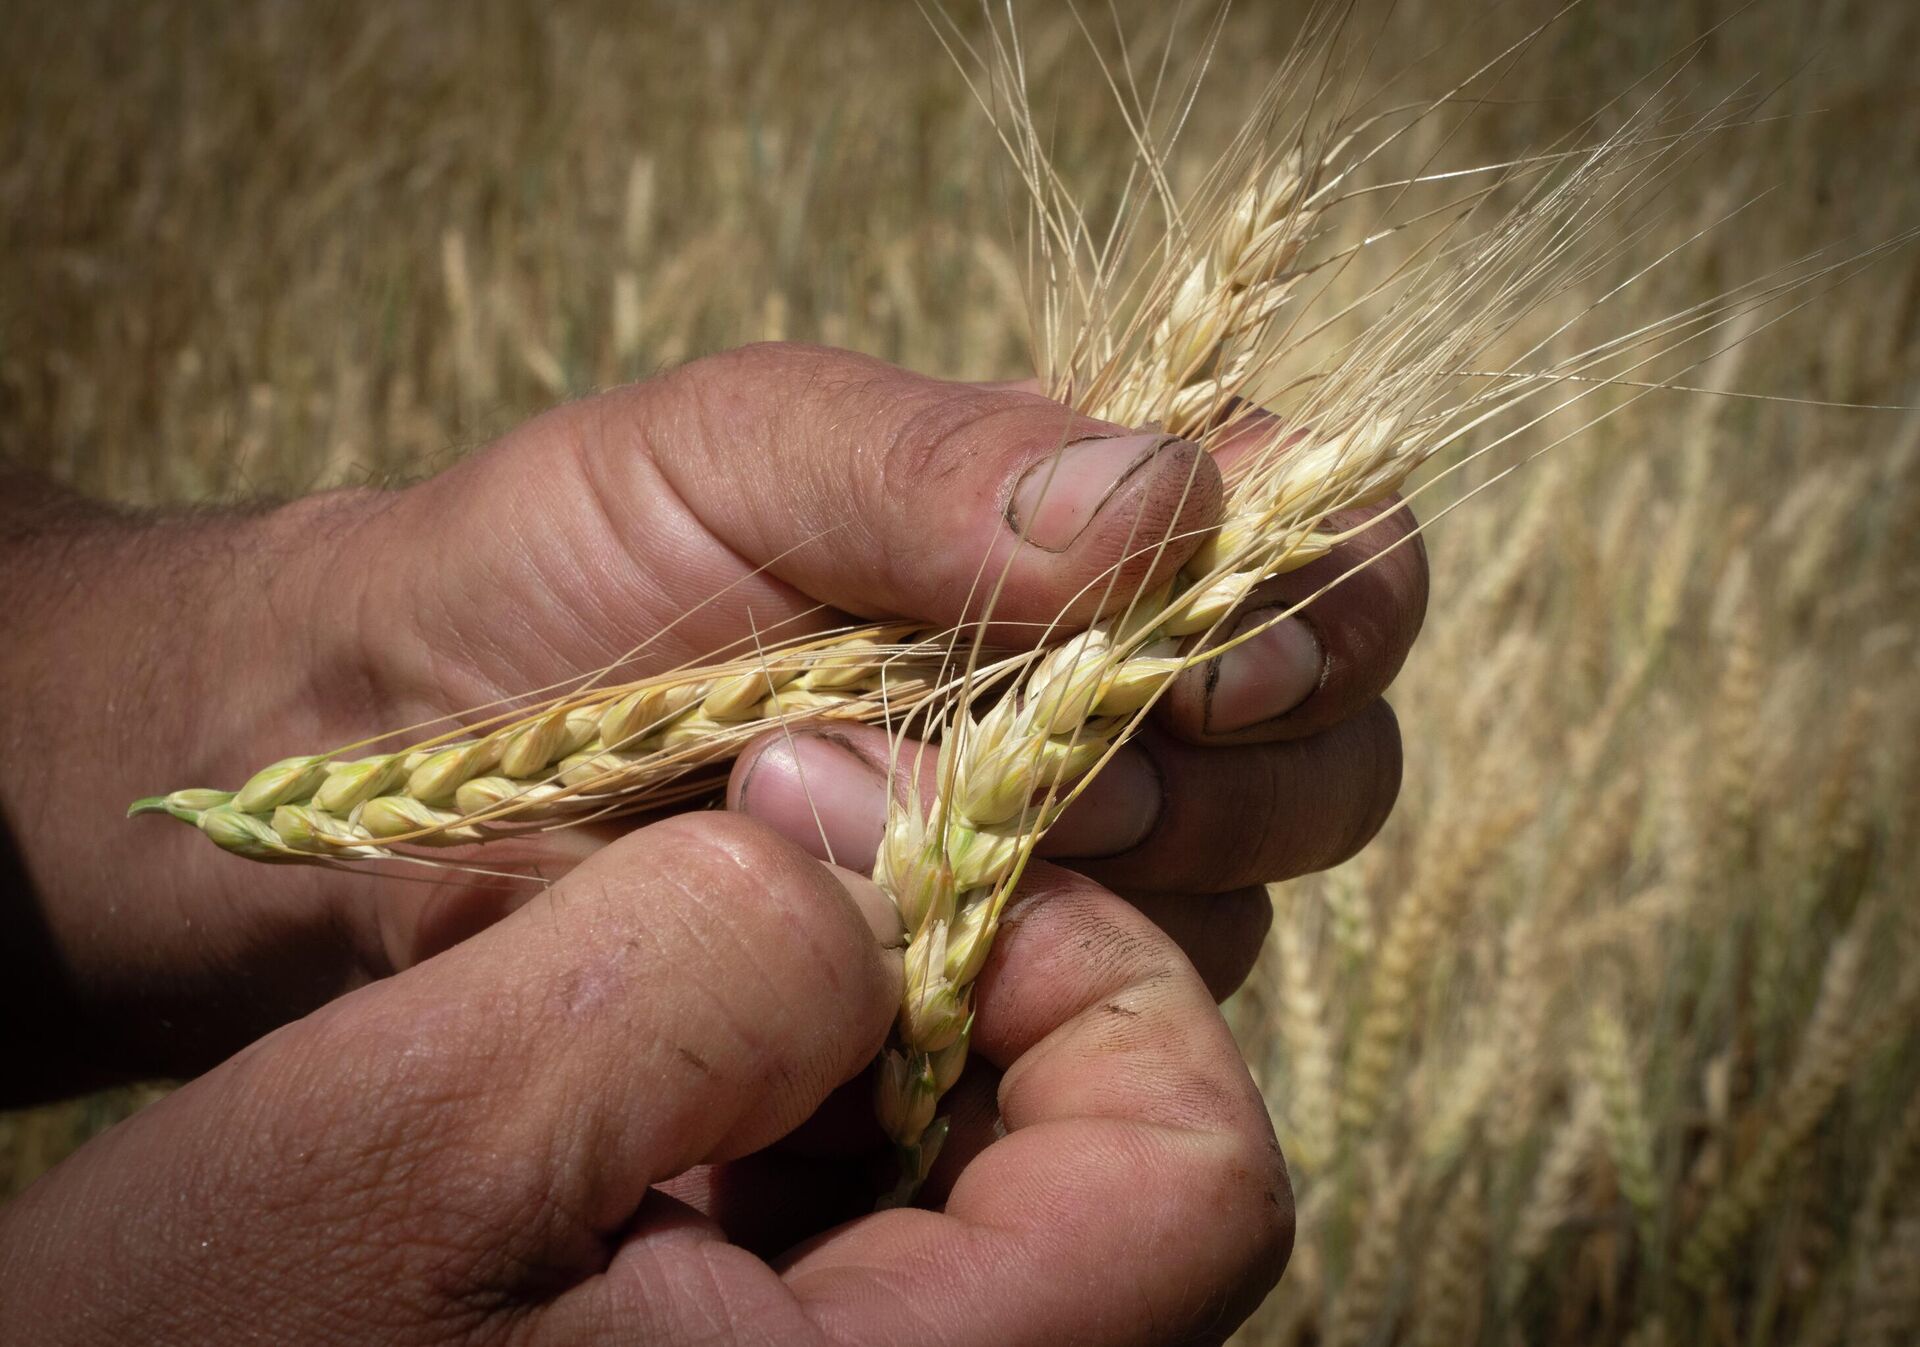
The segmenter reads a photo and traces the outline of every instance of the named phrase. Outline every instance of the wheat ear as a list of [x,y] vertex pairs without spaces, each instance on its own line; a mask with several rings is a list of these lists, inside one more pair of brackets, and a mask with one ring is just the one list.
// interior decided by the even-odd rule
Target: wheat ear
[[[962,701],[941,729],[938,785],[929,801],[913,789],[891,809],[873,877],[897,900],[909,936],[906,987],[895,1043],[883,1056],[877,1084],[877,1111],[900,1157],[901,1177],[892,1201],[908,1201],[929,1171],[947,1134],[936,1105],[964,1069],[972,1021],[972,993],[1018,873],[1035,843],[1071,797],[1072,788],[1109,756],[1137,716],[1191,660],[1180,651],[1182,638],[1211,630],[1260,582],[1325,554],[1332,542],[1318,532],[1321,518],[1338,508],[1373,502],[1395,490],[1417,461],[1388,424],[1356,424],[1240,484],[1220,532],[1196,553],[1173,583],[1035,656],[994,705],[977,715]],[[1253,364],[1262,335],[1297,279],[1291,268],[1313,217],[1305,202],[1311,185],[1294,154],[1249,186],[1221,216],[1214,244],[1181,277],[1141,352],[1094,406],[1103,413],[1176,425],[1201,438]]]
[[372,755],[324,754],[289,757],[260,770],[236,791],[189,789],[134,802],[130,814],[160,812],[193,824],[225,850],[263,861],[333,862],[391,858],[396,845],[461,845],[672,800],[676,792],[696,793],[710,787],[710,770],[731,760],[743,745],[772,725],[815,720],[878,720],[907,713],[936,689],[942,648],[931,628],[892,624],[788,643],[749,657],[563,696],[528,713],[498,716],[472,738],[452,733]]

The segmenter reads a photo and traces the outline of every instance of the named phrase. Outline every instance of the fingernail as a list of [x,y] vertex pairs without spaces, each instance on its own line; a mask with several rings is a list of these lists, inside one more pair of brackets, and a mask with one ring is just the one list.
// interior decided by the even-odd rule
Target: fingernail
[[829,864],[827,868],[843,886],[867,922],[881,946],[886,949],[904,949],[907,939],[898,908],[892,899],[868,877],[839,865]]
[[1280,716],[1300,705],[1320,684],[1325,656],[1315,632],[1299,617],[1278,618],[1283,608],[1271,607],[1247,613],[1235,627],[1235,634],[1265,627],[1212,662],[1204,723],[1207,731],[1232,732]]
[[1090,859],[1120,855],[1143,842],[1157,823],[1163,804],[1162,780],[1145,753],[1136,747],[1126,747],[1116,754],[1047,832],[1042,848],[1048,855],[1065,858]]
[[834,739],[818,734],[794,734],[774,742],[759,754],[741,788],[737,807],[802,845],[819,858],[857,872],[870,872],[885,828],[889,784],[882,769]]
[[1179,443],[1176,437],[1152,432],[1075,441],[1030,467],[1015,487],[1008,509],[1008,524],[1026,541],[1049,552],[1064,551],[1081,535],[1119,488],[1166,446]]

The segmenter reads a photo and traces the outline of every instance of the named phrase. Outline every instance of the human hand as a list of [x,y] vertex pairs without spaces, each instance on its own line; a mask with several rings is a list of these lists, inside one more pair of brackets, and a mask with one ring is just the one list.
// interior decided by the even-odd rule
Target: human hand
[[984,973],[971,1065],[954,1093],[955,1128],[935,1177],[944,1211],[894,1210],[830,1226],[874,1191],[857,1159],[877,1137],[855,1081],[883,1043],[901,994],[898,915],[869,881],[822,866],[758,821],[711,812],[677,817],[616,840],[524,907],[457,947],[284,1027],[87,1146],[0,1215],[0,1340],[79,1345],[129,1342],[640,1343],[1104,1344],[1219,1341],[1279,1276],[1291,1242],[1291,1199],[1265,1110],[1199,977],[1171,941],[1137,911],[1069,870],[1032,866]]
[[[619,660],[631,677],[696,659],[755,634],[793,635],[841,624],[846,616],[978,617],[977,577],[1003,575],[993,614],[1006,624],[1090,616],[1088,594],[1128,592],[1177,568],[1218,515],[1215,463],[1183,445],[1074,417],[1060,405],[1020,390],[920,378],[853,354],[786,345],[752,347],[556,409],[440,476],[406,490],[335,492],[247,518],[127,526],[96,550],[92,590],[114,598],[63,629],[55,657],[0,668],[9,707],[49,722],[21,739],[59,741],[48,775],[19,806],[0,782],[36,887],[43,895],[45,962],[68,970],[89,1043],[121,1037],[120,1071],[196,1070],[328,996],[405,967],[486,926],[533,892],[453,877],[262,870],[210,850],[185,831],[127,825],[123,801],[170,783],[240,781],[262,762],[363,737],[371,730],[431,721]],[[1265,928],[1261,883],[1335,862],[1370,837],[1390,805],[1399,772],[1392,715],[1377,700],[1418,629],[1426,577],[1418,546],[1403,547],[1214,668],[1184,676],[1155,719],[1055,829],[1049,850],[1141,900],[1202,965],[1218,967],[1218,990],[1239,980]],[[827,742],[804,787],[834,793],[860,763],[833,766],[832,741],[805,739],[742,758],[755,771],[750,807],[777,815],[802,793],[792,754]],[[1271,585],[1253,607],[1305,594],[1409,528],[1404,510],[1334,556]],[[584,828],[546,835],[516,858],[551,878],[607,839]],[[1240,952],[1236,969],[1198,947],[1206,941]],[[126,650],[140,650],[144,677],[128,679]]]

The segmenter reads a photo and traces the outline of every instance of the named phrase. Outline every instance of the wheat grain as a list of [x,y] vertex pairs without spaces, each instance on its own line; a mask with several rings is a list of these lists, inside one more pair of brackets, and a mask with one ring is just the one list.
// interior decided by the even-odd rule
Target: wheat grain
[[809,638],[756,656],[568,695],[528,713],[496,716],[476,739],[448,732],[403,748],[362,756],[326,754],[289,758],[261,770],[234,792],[189,789],[135,802],[130,813],[162,812],[196,825],[216,844],[252,859],[327,862],[390,858],[396,845],[460,845],[600,815],[640,803],[666,803],[674,791],[729,761],[746,743],[772,725],[843,719],[868,721],[900,716],[934,693],[942,652],[929,629],[891,623],[825,639]]
[[1315,985],[1315,969],[1293,918],[1277,922],[1275,957],[1278,967],[1281,1038],[1287,1048],[1286,1114],[1291,1123],[1288,1154],[1310,1170],[1332,1159],[1335,1149],[1335,1120],[1333,1051],[1325,1004]]

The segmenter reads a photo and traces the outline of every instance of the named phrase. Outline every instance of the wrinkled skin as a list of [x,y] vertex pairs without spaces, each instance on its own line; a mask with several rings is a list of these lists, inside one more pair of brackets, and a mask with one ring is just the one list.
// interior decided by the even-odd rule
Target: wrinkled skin
[[[1054,830],[983,975],[974,1062],[952,1097],[955,1134],[928,1189],[940,1209],[867,1215],[881,1153],[861,1074],[886,1037],[901,979],[897,918],[865,879],[889,791],[882,735],[862,728],[768,736],[744,753],[727,788],[732,809],[557,833],[516,847],[538,884],[263,868],[223,855],[180,826],[119,817],[133,796],[182,785],[235,783],[264,762],[461,710],[605,664],[650,637],[634,673],[673,666],[757,633],[823,630],[855,616],[978,617],[980,574],[1005,575],[992,612],[1002,639],[1172,573],[1219,514],[1219,468],[1191,447],[1082,419],[1022,387],[941,383],[842,352],[776,344],[733,352],[547,413],[437,478],[398,492],[339,492],[253,513],[127,518],[21,481],[7,491],[0,705],[3,774],[9,1022],[59,1025],[29,1039],[8,1082],[21,1099],[139,1075],[202,1075],[65,1162],[0,1217],[0,1338],[34,1341],[573,1342],[1169,1342],[1223,1338],[1280,1274],[1291,1240],[1291,1199],[1264,1108],[1212,1003],[1246,976],[1270,917],[1262,884],[1340,861],[1377,830],[1398,787],[1398,729],[1380,698],[1420,625],[1427,575],[1415,538],[1259,641],[1184,675],[1146,730]],[[1291,601],[1412,529],[1392,505],[1375,528],[1254,598],[1248,611]]]

